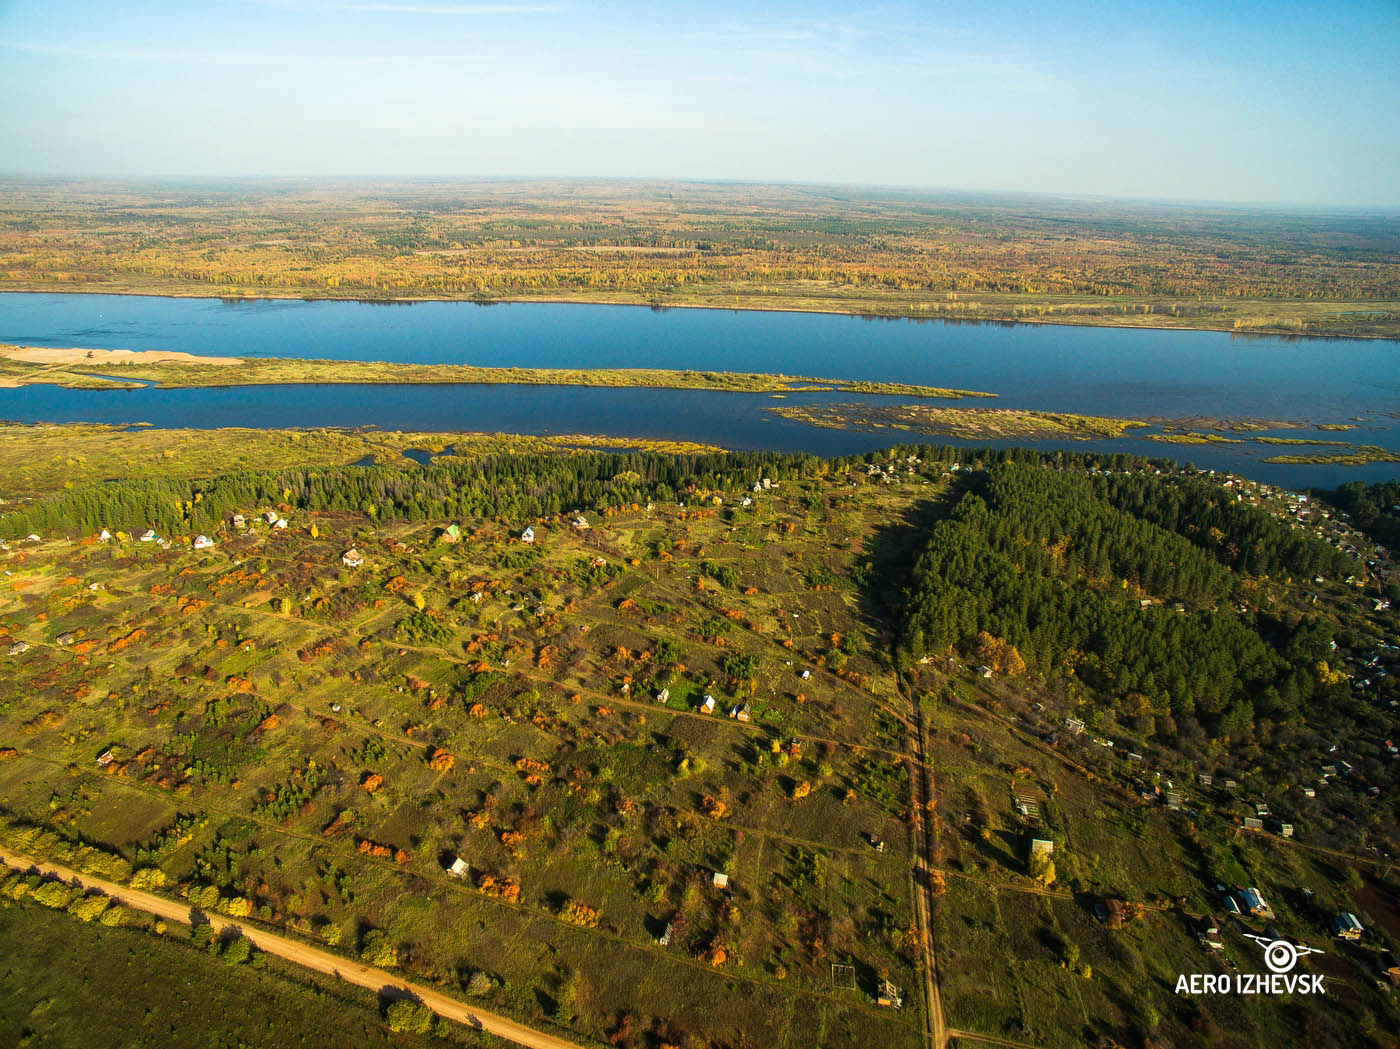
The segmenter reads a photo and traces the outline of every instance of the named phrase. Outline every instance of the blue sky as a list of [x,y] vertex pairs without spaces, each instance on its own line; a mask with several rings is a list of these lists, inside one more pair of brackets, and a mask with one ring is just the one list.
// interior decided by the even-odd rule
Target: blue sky
[[583,0],[231,0],[146,3],[0,0],[0,172],[181,176],[188,175],[614,176],[853,183],[1130,197],[1362,206],[1400,206],[1400,1],[1310,3],[1124,2],[853,4],[590,2]]

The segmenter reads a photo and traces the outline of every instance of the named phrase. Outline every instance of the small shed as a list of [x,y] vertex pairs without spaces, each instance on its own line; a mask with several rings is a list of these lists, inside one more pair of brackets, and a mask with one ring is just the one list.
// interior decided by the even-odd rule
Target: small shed
[[717,871],[712,874],[712,884],[714,888],[722,890],[727,890],[729,886],[729,874]]
[[1245,908],[1250,914],[1267,917],[1272,915],[1271,909],[1256,887],[1246,887],[1240,895]]
[[1116,898],[1106,898],[1093,904],[1093,911],[1097,919],[1111,929],[1121,928],[1127,917],[1127,909],[1123,900]]
[[716,700],[712,695],[706,694],[702,700],[701,709],[707,713],[711,713],[715,710]]
[[1343,912],[1335,917],[1332,922],[1332,932],[1339,938],[1352,941],[1359,940],[1364,932],[1363,927],[1355,915],[1349,912]]

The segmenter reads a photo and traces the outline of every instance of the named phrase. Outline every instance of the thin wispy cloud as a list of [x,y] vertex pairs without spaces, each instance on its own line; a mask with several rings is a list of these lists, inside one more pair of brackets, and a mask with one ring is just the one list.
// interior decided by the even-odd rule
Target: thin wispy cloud
[[397,3],[392,0],[252,0],[256,5],[309,13],[344,13],[348,12],[440,16],[491,16],[533,14],[557,14],[567,10],[567,6],[559,3]]
[[153,63],[242,66],[247,65],[268,65],[281,66],[293,61],[302,65],[381,66],[411,61],[416,63],[423,61],[423,56],[316,56],[303,53],[272,53],[261,51],[240,51],[117,49],[98,48],[28,41],[0,39],[0,49],[29,54],[97,61],[108,61],[134,64]]

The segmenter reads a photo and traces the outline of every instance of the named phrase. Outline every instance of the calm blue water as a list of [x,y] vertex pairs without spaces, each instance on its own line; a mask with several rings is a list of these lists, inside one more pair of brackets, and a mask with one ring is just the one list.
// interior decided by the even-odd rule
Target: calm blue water
[[[872,320],[829,315],[548,304],[421,303],[408,305],[283,301],[240,302],[125,296],[0,294],[0,342],[67,347],[179,350],[199,354],[557,367],[658,367],[780,372],[803,375],[891,380],[996,392],[998,405],[1116,416],[1252,416],[1315,422],[1363,421],[1361,430],[1320,436],[1400,448],[1400,391],[1400,342],[1239,338],[1220,333]],[[802,449],[822,454],[866,450],[900,439],[894,432],[828,431],[763,415],[768,397],[703,392],[520,387],[407,387],[307,386],[167,391],[0,390],[0,417],[23,420],[147,421],[159,426],[379,426],[387,428],[606,434],[698,440],[727,446]],[[1395,463],[1356,468],[1270,467],[1257,461],[1276,449],[1228,446],[1177,446],[1125,439],[1099,447],[1177,457],[1292,485],[1395,476]]]

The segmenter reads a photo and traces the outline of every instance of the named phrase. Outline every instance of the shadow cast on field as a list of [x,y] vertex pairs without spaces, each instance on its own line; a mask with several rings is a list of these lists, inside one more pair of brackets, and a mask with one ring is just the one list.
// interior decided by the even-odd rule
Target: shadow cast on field
[[917,501],[876,528],[865,545],[868,568],[864,585],[859,590],[859,605],[862,615],[880,631],[888,651],[901,632],[901,613],[914,566],[927,541],[929,529],[944,517],[971,483],[971,478],[959,478],[937,497]]

